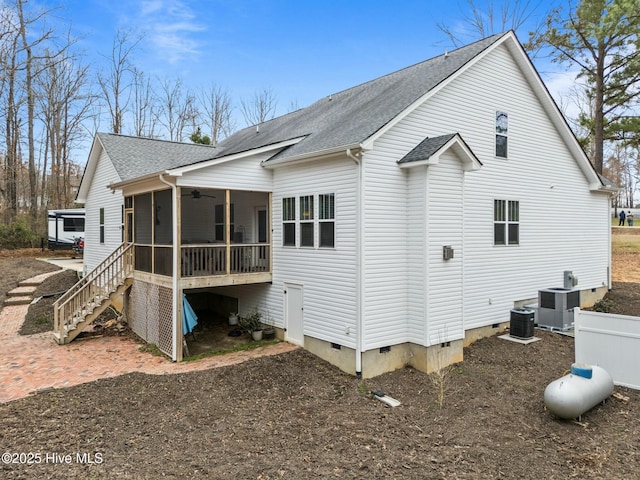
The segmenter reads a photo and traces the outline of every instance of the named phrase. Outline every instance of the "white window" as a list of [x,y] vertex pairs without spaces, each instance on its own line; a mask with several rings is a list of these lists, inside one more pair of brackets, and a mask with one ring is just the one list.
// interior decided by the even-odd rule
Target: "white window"
[[319,195],[319,247],[333,248],[335,245],[335,195],[332,193],[328,194],[323,194]]
[[497,157],[507,158],[507,150],[508,128],[508,116],[506,112],[496,111],[496,138],[495,142],[496,150],[495,149]]
[[519,245],[519,201],[503,200],[494,200],[494,245]]
[[[217,242],[225,242],[226,226],[225,222],[226,206],[225,204],[216,204],[215,207],[214,219],[215,223],[215,237],[214,237]],[[234,235],[234,205],[232,202],[230,205],[230,233],[231,237],[235,242]],[[240,244],[242,241],[240,239]]]
[[296,234],[295,197],[289,197],[287,198],[283,198],[282,205],[283,236],[283,246],[296,246]]
[[305,247],[314,247],[314,198],[312,194],[307,196],[301,196],[299,200],[300,208],[300,246]]

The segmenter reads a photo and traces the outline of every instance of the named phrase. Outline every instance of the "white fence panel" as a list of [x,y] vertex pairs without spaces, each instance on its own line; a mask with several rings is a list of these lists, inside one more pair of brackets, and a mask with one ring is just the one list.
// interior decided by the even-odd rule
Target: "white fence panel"
[[615,384],[640,390],[640,317],[627,316],[585,311],[575,308],[574,313],[575,348],[575,362],[601,366],[610,374]]

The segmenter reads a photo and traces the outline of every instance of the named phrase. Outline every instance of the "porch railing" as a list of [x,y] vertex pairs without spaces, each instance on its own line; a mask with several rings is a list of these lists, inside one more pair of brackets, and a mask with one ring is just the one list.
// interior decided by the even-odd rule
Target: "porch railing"
[[[219,245],[203,244],[181,246],[181,277],[209,276],[246,273],[270,272],[270,244],[260,243],[256,244],[245,244]],[[229,248],[229,264],[227,267],[227,248]]]
[[54,331],[63,339],[67,331],[83,320],[85,316],[124,283],[125,279],[132,276],[134,267],[133,258],[133,244],[123,244],[119,247],[57,300],[54,304]]

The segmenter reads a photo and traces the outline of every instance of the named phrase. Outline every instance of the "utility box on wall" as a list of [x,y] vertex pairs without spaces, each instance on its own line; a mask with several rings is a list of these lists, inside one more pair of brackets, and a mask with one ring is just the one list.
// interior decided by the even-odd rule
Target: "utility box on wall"
[[561,330],[567,330],[573,327],[573,309],[580,306],[580,291],[563,288],[550,288],[539,291],[538,300],[538,326]]

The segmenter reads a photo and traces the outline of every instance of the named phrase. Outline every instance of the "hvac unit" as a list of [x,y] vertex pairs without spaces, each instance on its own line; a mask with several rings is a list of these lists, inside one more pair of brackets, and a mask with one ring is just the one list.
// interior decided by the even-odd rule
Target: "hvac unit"
[[538,326],[565,331],[573,327],[573,309],[580,306],[580,291],[566,288],[550,288],[539,290],[538,299]]
[[534,337],[535,312],[533,309],[525,308],[516,308],[511,310],[509,336],[521,339],[530,339]]

